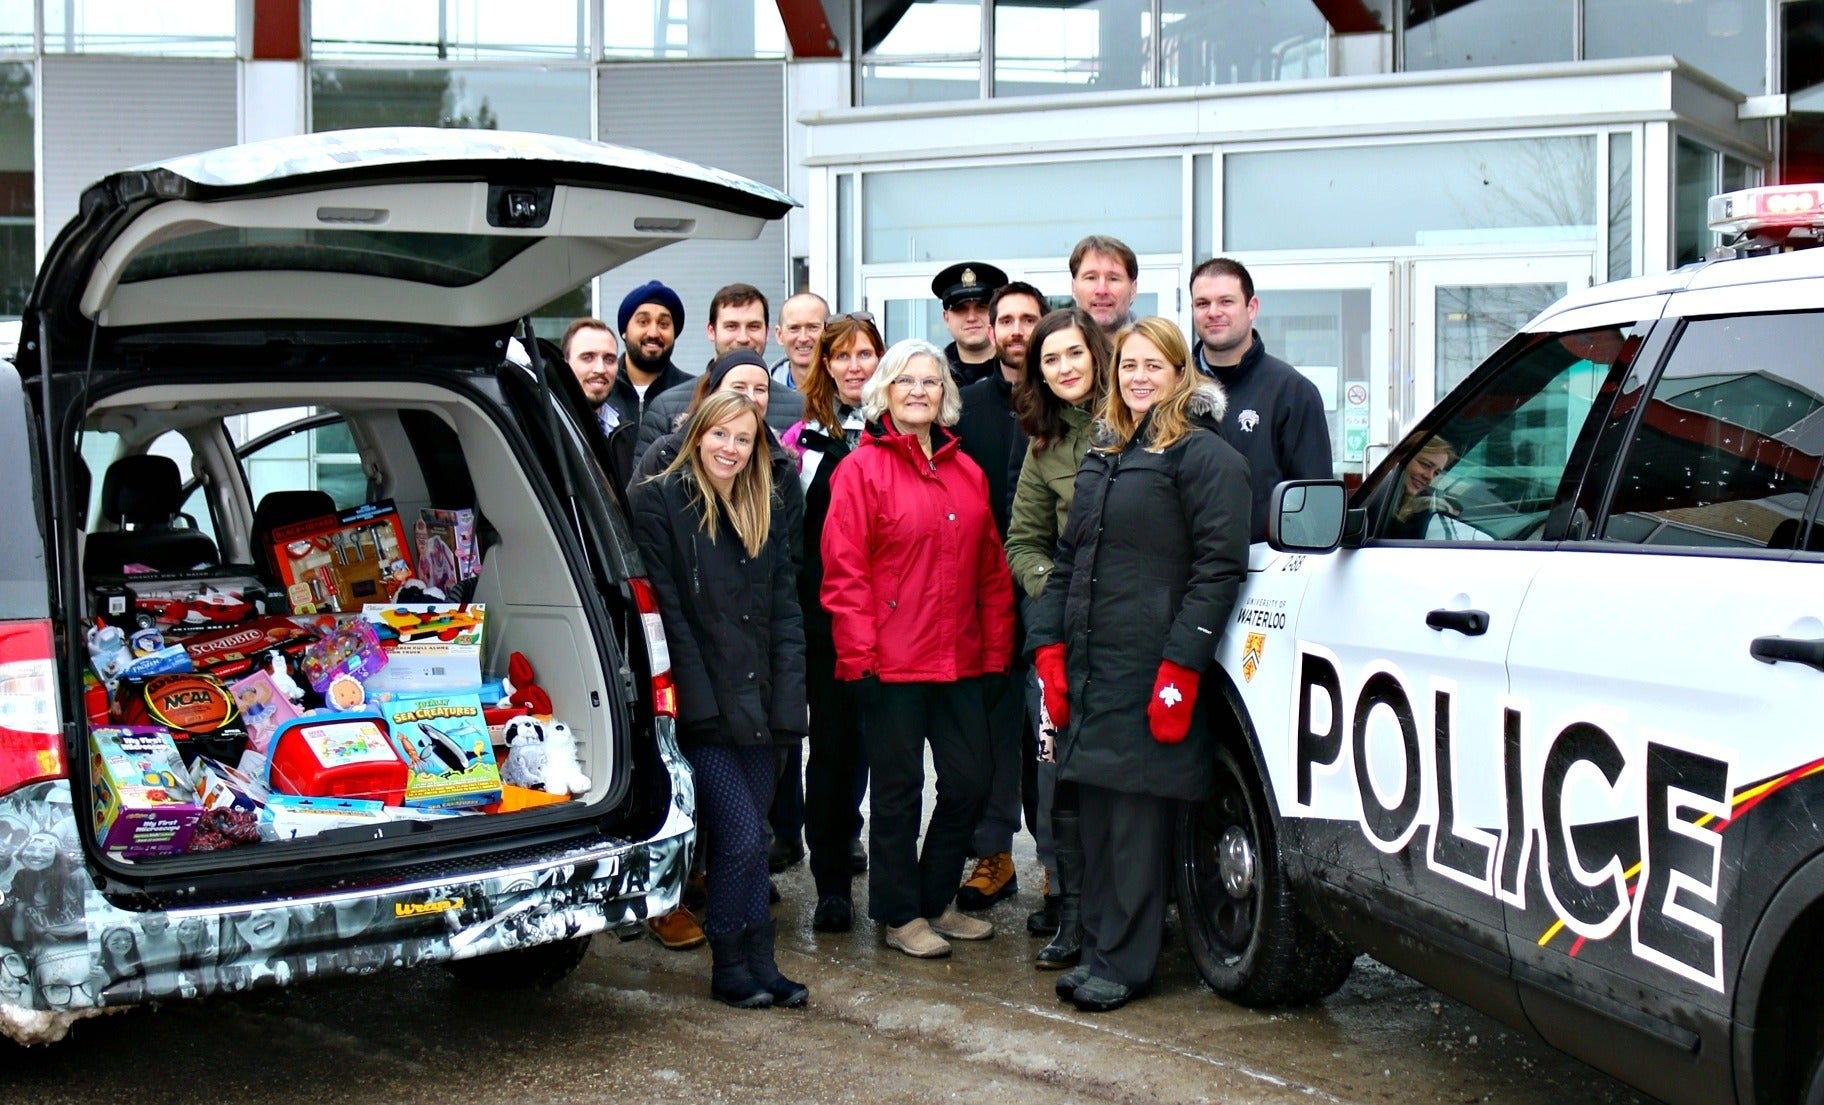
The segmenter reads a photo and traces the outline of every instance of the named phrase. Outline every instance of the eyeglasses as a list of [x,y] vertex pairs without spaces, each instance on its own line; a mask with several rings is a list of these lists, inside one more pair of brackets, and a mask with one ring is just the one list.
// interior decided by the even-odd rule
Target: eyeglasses
[[916,378],[902,375],[892,380],[892,386],[910,393],[922,391],[941,391],[943,386],[942,379],[935,377]]
[[75,993],[79,992],[92,999],[95,993],[89,982],[85,981],[73,985],[57,982],[42,983],[39,988],[46,1001],[55,1006],[63,1006],[70,1002]]
[[865,311],[855,311],[841,314],[836,314],[828,316],[825,321],[826,326],[838,321],[847,320],[873,325],[876,321],[875,316]]

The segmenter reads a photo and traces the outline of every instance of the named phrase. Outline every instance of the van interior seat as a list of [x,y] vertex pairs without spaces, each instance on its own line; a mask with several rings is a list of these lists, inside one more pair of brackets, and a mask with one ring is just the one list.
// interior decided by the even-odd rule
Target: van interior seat
[[271,534],[279,527],[336,513],[336,503],[326,491],[311,489],[273,490],[262,496],[254,512],[250,535],[251,553],[254,563],[259,565],[269,584],[279,584],[278,566],[271,553]]
[[89,533],[84,544],[85,572],[90,575],[119,574],[127,564],[140,563],[159,571],[178,571],[219,564],[218,547],[209,536],[190,527],[179,513],[183,499],[182,480],[177,463],[167,456],[148,454],[118,458],[108,467],[103,480],[100,510],[105,520],[120,528]]

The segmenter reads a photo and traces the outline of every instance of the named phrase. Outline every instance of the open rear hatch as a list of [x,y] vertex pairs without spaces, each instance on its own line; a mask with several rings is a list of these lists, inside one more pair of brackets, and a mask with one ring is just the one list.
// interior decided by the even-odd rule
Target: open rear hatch
[[[590,419],[563,365],[507,363],[514,321],[599,273],[674,240],[752,237],[794,201],[757,183],[638,151],[541,135],[389,129],[317,135],[215,151],[115,175],[94,186],[47,256],[22,325],[20,371],[37,378],[66,658],[67,741],[86,849],[118,889],[205,894],[383,878],[398,867],[557,846],[581,833],[637,829],[635,776],[650,713],[634,591]],[[367,483],[367,502],[337,504],[296,485],[256,501],[234,430],[273,412],[312,407],[342,416]],[[196,476],[214,534],[195,529],[174,479]],[[177,441],[191,472],[163,459]]]

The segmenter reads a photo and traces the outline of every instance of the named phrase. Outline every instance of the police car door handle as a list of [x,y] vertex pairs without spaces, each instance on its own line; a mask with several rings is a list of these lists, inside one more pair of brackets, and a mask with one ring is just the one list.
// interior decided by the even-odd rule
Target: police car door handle
[[1463,610],[1435,609],[1426,614],[1426,624],[1436,630],[1453,630],[1468,636],[1478,636],[1487,633],[1490,620],[1487,612],[1473,609]]
[[1824,671],[1824,639],[1789,638],[1778,636],[1765,636],[1752,639],[1750,647],[1750,655],[1757,660],[1770,664],[1785,661],[1801,663]]

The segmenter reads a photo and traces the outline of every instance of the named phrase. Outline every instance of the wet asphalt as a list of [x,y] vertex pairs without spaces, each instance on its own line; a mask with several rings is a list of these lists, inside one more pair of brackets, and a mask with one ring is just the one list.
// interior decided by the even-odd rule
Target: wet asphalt
[[1029,965],[1041,941],[1026,935],[1023,918],[1037,903],[1041,877],[1027,837],[1015,848],[1023,892],[986,914],[1001,930],[992,941],[958,945],[949,960],[915,961],[887,948],[865,917],[846,935],[812,933],[813,889],[803,863],[777,877],[780,967],[812,988],[805,1010],[734,1011],[708,999],[708,950],[670,952],[651,939],[596,938],[584,965],[551,990],[498,994],[465,987],[437,968],[137,1010],[83,1022],[58,1046],[13,1050],[0,1065],[0,1102],[97,1105],[222,1102],[526,1105],[536,1102],[672,1103],[1123,1102],[1402,1102],[1618,1105],[1644,1101],[1610,1079],[1365,958],[1340,993],[1311,1008],[1264,1013],[1233,1006],[1202,987],[1173,930],[1153,995],[1113,1014],[1089,1015],[1055,999],[1052,974]]

